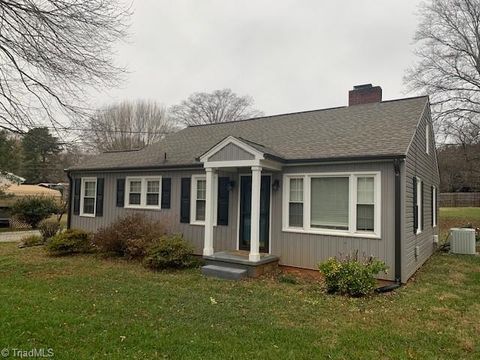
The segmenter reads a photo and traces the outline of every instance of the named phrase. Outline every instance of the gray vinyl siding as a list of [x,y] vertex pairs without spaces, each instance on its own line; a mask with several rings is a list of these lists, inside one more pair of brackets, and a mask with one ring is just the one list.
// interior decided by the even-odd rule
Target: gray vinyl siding
[[[354,172],[359,171],[379,171],[381,175],[381,239],[374,239],[340,236],[332,236],[313,234],[286,232],[282,231],[282,190],[274,192],[272,198],[272,239],[271,252],[280,257],[280,264],[297,267],[316,269],[319,262],[335,256],[340,256],[352,253],[358,250],[360,256],[373,256],[386,262],[389,267],[388,275],[383,274],[379,277],[389,280],[394,280],[395,253],[394,248],[394,221],[395,217],[394,210],[394,180],[395,176],[392,162],[378,162],[376,163],[364,163],[312,166],[284,167],[284,173]],[[274,179],[278,179],[282,185],[282,174],[275,174]]]
[[[380,277],[393,281],[394,271],[394,174],[392,162],[376,162],[374,163],[364,163],[284,167],[283,172],[264,171],[263,174],[271,174],[273,183],[277,179],[280,183],[280,189],[271,193],[271,224],[270,253],[280,256],[280,264],[302,268],[317,269],[317,263],[330,257],[348,254],[358,250],[360,255],[368,256],[372,255],[386,262],[390,269],[389,274]],[[375,239],[286,232],[282,231],[282,200],[283,174],[288,173],[352,172],[355,171],[379,171],[381,175],[381,239]],[[203,170],[191,171],[150,172],[94,173],[74,173],[72,177],[92,176],[105,178],[104,217],[90,218],[73,215],[71,227],[94,231],[109,224],[117,218],[133,212],[141,213],[156,219],[162,219],[173,232],[179,232],[194,245],[196,254],[201,254],[203,250],[204,234],[203,226],[180,223],[180,179],[195,174],[202,174]],[[116,207],[116,179],[136,175],[159,175],[171,178],[171,209],[153,210],[135,210]],[[229,176],[235,185],[230,193],[229,206],[229,226],[216,226],[214,230],[214,251],[238,249],[238,212],[239,174],[250,174],[250,169],[240,168],[233,172],[220,173],[219,176]]]
[[[71,224],[71,228],[79,228],[93,232],[100,228],[108,225],[116,219],[123,216],[134,213],[140,213],[152,218],[162,220],[172,232],[178,233],[182,233],[187,240],[194,245],[196,254],[202,254],[203,250],[204,236],[204,227],[199,225],[192,225],[184,223],[180,223],[180,189],[182,177],[190,177],[194,174],[204,174],[203,170],[193,171],[153,172],[135,172],[109,173],[105,172],[89,173],[80,173],[72,174],[73,178],[86,177],[96,177],[105,179],[104,192],[104,211],[102,217],[82,217],[78,215],[72,215]],[[171,208],[158,210],[128,209],[116,206],[116,179],[131,176],[153,176],[158,175],[171,178]],[[229,221],[227,226],[216,226],[214,230],[214,249],[219,250],[236,249],[237,207],[236,191],[230,192],[229,207]],[[228,176],[237,183],[237,175],[234,173],[225,174],[220,172],[218,176]]]
[[[431,185],[436,186],[438,191],[440,181],[439,176],[434,137],[429,106],[426,106],[425,110],[421,117],[409,148],[402,173],[403,174],[402,185],[403,200],[402,209],[403,228],[402,235],[402,282],[406,282],[425,261],[432,255],[435,248],[433,241],[433,235],[438,233],[438,218],[437,221],[437,228],[432,228],[431,193]],[[424,229],[421,234],[414,234],[413,189],[413,176],[419,177],[424,182]],[[429,123],[430,129],[430,153],[426,154],[426,136],[425,132],[427,123]],[[419,255],[415,257],[415,247],[419,246]]]
[[255,157],[250,153],[241,148],[235,144],[229,143],[215,154],[209,157],[208,161],[221,161],[244,160],[251,160]]

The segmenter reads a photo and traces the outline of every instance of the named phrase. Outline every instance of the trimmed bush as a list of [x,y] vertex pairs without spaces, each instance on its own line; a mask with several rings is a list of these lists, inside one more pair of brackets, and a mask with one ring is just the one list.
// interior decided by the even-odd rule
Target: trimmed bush
[[53,198],[49,197],[27,197],[19,199],[15,202],[11,209],[11,214],[16,218],[22,222],[26,223],[32,227],[32,228],[36,228],[41,221],[48,218],[59,211],[59,207]]
[[197,266],[199,263],[197,259],[193,256],[193,248],[190,244],[186,242],[181,234],[174,234],[172,235],[165,235],[160,238],[148,249],[144,261],[144,265],[149,268],[155,270],[159,270],[171,268],[177,269]]
[[46,246],[47,251],[52,255],[66,255],[80,253],[88,253],[92,251],[91,240],[91,234],[79,229],[69,229],[52,237],[47,241]]
[[42,236],[36,235],[31,235],[22,239],[19,245],[17,246],[20,248],[24,248],[28,247],[39,246],[44,244],[44,239]]
[[45,241],[52,237],[56,235],[60,229],[60,225],[58,221],[54,220],[46,219],[40,222],[38,226],[39,230]]
[[165,226],[161,223],[157,221],[153,221],[139,214],[133,214],[119,219],[108,226],[99,230],[93,237],[93,245],[99,251],[106,254],[119,256],[123,256],[130,259],[139,258],[143,258],[147,250],[157,239],[166,234]]
[[366,258],[361,261],[358,258],[358,252],[353,256],[348,256],[342,259],[334,258],[330,258],[324,262],[319,264],[319,268],[325,278],[326,289],[330,293],[336,293],[358,297],[370,294],[374,291],[377,283],[375,277],[379,272],[385,272],[388,268],[385,263],[372,257]]

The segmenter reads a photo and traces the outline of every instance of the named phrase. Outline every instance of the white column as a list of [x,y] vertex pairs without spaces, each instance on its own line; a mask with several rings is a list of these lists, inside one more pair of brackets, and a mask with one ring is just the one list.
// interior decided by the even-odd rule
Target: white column
[[213,245],[213,229],[214,215],[213,211],[214,207],[214,170],[211,168],[206,168],[206,196],[205,215],[204,244],[203,255],[207,256],[211,256],[214,252]]
[[260,218],[260,203],[261,175],[262,167],[256,166],[251,167],[252,173],[252,188],[251,211],[251,229],[250,244],[250,248],[249,261],[260,261],[259,244]]

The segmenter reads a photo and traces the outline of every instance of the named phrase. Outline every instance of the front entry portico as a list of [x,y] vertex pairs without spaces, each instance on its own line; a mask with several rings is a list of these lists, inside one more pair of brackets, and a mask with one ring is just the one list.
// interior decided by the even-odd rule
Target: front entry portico
[[[259,262],[261,258],[261,252],[269,252],[269,242],[265,240],[270,230],[265,226],[269,224],[270,208],[270,199],[268,195],[268,208],[266,198],[271,186],[270,177],[263,177],[262,181],[262,173],[265,169],[269,172],[281,170],[281,166],[279,162],[269,158],[268,153],[260,150],[261,145],[251,143],[244,140],[229,136],[202,155],[200,159],[204,166],[206,174],[205,233],[203,255],[210,258],[214,253],[213,237],[214,215],[215,174],[220,169],[240,169],[247,177],[249,196],[245,193],[247,187],[244,182],[244,210],[249,209],[244,214],[242,229],[239,229],[243,242],[239,243],[239,247],[249,251],[248,258],[249,262]],[[247,198],[251,204],[246,205]],[[268,185],[268,193],[265,189]],[[249,230],[249,234],[244,233]],[[261,238],[263,243],[261,248]]]

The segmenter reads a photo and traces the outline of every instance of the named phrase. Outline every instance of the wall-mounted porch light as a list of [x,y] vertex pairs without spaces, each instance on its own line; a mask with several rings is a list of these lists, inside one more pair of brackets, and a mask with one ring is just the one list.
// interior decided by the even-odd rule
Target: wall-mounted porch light
[[280,188],[280,184],[278,179],[277,179],[273,181],[272,187],[273,191],[278,191]]

